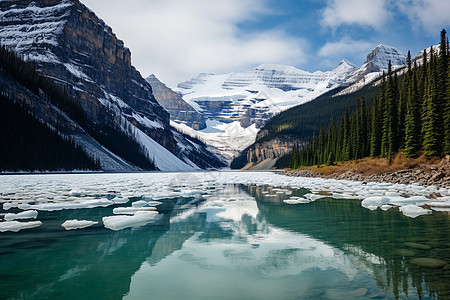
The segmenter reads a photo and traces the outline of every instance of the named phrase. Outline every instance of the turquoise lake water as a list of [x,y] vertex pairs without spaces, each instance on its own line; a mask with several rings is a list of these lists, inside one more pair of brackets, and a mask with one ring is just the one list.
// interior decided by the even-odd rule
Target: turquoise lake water
[[[178,192],[177,196],[164,197],[159,183],[149,190],[162,205],[157,206],[160,213],[154,221],[114,231],[103,227],[102,218],[113,215],[113,208],[129,207],[131,202],[150,199],[148,194],[135,193],[146,189],[146,183],[138,180],[130,181],[128,173],[102,179],[104,187],[95,182],[95,197],[103,196],[110,200],[121,186],[126,188],[130,202],[113,206],[52,211],[40,211],[37,220],[43,222],[41,226],[16,232],[0,232],[0,299],[346,299],[450,299],[450,220],[448,212],[440,212],[411,219],[403,215],[395,208],[385,211],[379,209],[372,211],[361,207],[360,200],[323,198],[307,204],[288,205],[282,201],[290,197],[304,195],[308,189],[246,184],[211,184],[193,187],[189,181],[172,180],[164,190]],[[57,176],[32,177],[26,185],[33,197],[39,197],[32,191],[39,186],[39,193],[68,195],[70,189],[66,187],[72,179],[81,190],[80,179],[89,182],[98,175],[78,175],[60,183]],[[60,225],[65,221],[74,219],[100,222],[88,228],[67,231]],[[9,185],[7,190],[0,191],[4,200],[14,194],[13,185]],[[430,266],[429,258],[445,262],[440,266]],[[0,213],[19,212],[14,207],[7,211],[0,209]],[[11,180],[20,181],[22,177],[18,176]]]

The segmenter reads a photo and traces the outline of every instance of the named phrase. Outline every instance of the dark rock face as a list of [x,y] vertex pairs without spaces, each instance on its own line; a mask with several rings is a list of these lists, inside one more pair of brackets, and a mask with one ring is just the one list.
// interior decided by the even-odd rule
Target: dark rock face
[[[169,126],[169,115],[154,99],[151,88],[131,64],[131,53],[129,49],[124,47],[124,43],[116,37],[110,28],[91,11],[77,0],[49,0],[35,2],[31,0],[1,2],[1,8],[3,16],[0,21],[0,27],[6,28],[0,35],[2,44],[13,48],[27,59],[36,61],[39,68],[45,76],[49,77],[73,87],[73,94],[82,101],[86,112],[92,117],[100,121],[111,121],[105,110],[105,106],[109,106],[117,112],[122,112],[133,123],[133,113],[139,114],[163,125],[157,130],[147,130],[144,125],[139,127],[162,145],[172,151],[176,151],[176,143],[170,133]],[[25,26],[26,34],[22,32]]]
[[[34,61],[42,74],[66,86],[73,96],[81,101],[83,107],[89,118],[100,123],[115,123],[120,127],[135,126],[177,157],[186,148],[179,145],[173,134],[169,121],[169,113],[156,101],[150,85],[131,64],[131,52],[104,22],[78,0],[9,0],[0,2],[0,43],[16,51],[26,60]],[[198,166],[202,167],[203,161],[196,162],[195,158],[191,160]]]
[[183,100],[181,96],[168,87],[152,74],[145,80],[150,84],[152,88],[153,94],[160,105],[169,112],[171,120],[181,123],[185,124],[196,130],[201,130],[206,128],[206,125],[204,117],[196,111],[193,107]]

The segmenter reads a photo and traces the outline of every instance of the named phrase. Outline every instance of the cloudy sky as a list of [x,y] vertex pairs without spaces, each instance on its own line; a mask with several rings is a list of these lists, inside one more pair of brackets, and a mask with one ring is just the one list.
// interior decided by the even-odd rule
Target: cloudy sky
[[291,65],[309,71],[333,69],[344,57],[359,66],[363,63],[367,54],[380,43],[394,46],[406,53],[409,49],[414,56],[422,49],[439,42],[439,33],[442,28],[450,29],[450,0],[444,0],[250,0],[81,0],[109,25],[131,50],[133,63],[145,78],[153,73],[164,82],[172,87],[202,72],[219,74],[250,69],[263,63],[274,63]]

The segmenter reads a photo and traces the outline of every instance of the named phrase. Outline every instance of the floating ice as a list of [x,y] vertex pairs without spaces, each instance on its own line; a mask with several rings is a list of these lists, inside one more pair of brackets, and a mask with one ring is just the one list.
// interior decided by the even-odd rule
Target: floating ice
[[3,210],[8,210],[13,207],[14,207],[12,203],[11,202],[7,202],[3,204]]
[[155,211],[138,211],[132,216],[110,216],[102,218],[105,228],[107,228],[115,231],[123,229],[130,227],[136,227],[143,226],[155,220],[159,213]]
[[389,202],[389,204],[393,204],[398,206],[409,205],[411,204],[416,205],[423,205],[425,204],[430,200],[423,196],[414,196],[412,197],[407,198],[401,197],[392,197]]
[[377,207],[381,207],[380,206],[388,203],[389,202],[389,198],[381,196],[373,196],[371,197],[365,198],[361,203],[361,205],[365,208],[367,208],[372,210],[374,209],[368,208],[373,206]]
[[130,205],[132,205],[132,207],[136,208],[140,208],[146,206],[147,206],[147,202],[142,200],[134,202]]
[[8,231],[17,232],[23,229],[28,229],[38,227],[43,223],[39,221],[22,222],[16,221],[6,221],[4,222],[0,222],[0,232],[4,232]]
[[[32,205],[29,208],[42,211],[55,211],[71,209],[96,208],[94,207],[106,207],[114,204],[114,202],[106,199],[92,199],[88,200],[80,200],[64,202],[52,203],[48,203]],[[82,199],[84,198],[79,198]]]
[[427,203],[427,204],[432,210],[437,211],[450,211],[450,197],[441,197],[439,198],[438,198],[433,201]]
[[394,207],[394,206],[386,204],[385,205],[381,205],[380,208],[384,211],[386,211]]
[[284,203],[293,205],[298,204],[306,204],[311,202],[310,200],[301,198],[291,198],[289,199],[283,200]]
[[156,211],[156,208],[154,207],[121,207],[117,208],[114,208],[113,211],[114,214],[128,214],[132,215],[140,211]]
[[158,201],[148,201],[147,204],[149,206],[157,206],[163,204],[162,202]]
[[410,204],[410,205],[401,206],[399,209],[404,215],[408,217],[415,218],[422,215],[432,214],[432,211],[428,209],[425,209],[416,205],[414,205]]
[[63,225],[60,225],[66,229],[66,230],[70,230],[86,228],[96,224],[98,224],[98,222],[83,220],[79,220],[76,219],[72,220],[68,220],[61,224]]
[[11,221],[21,219],[36,219],[37,215],[38,217],[38,212],[35,210],[28,210],[30,211],[26,211],[15,214],[13,213],[9,213],[5,215],[4,219],[7,221]]
[[316,201],[316,200],[321,198],[325,198],[327,196],[313,194],[309,193],[302,196],[312,201]]
[[124,204],[129,202],[129,199],[125,197],[116,197],[111,200],[116,204]]

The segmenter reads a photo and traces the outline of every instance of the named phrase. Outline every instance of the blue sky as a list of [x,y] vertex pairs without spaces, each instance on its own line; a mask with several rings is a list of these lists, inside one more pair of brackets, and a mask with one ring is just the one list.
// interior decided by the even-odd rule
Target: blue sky
[[290,65],[309,71],[333,69],[344,57],[359,66],[363,63],[367,54],[380,43],[393,46],[406,53],[410,49],[413,56],[423,49],[439,42],[439,33],[442,28],[450,29],[450,0],[308,0],[304,1],[284,0],[127,0],[125,5],[123,0],[81,0],[108,23],[131,50],[133,63],[145,78],[152,73],[171,87],[202,72],[219,74],[250,69],[264,63],[276,63]]

